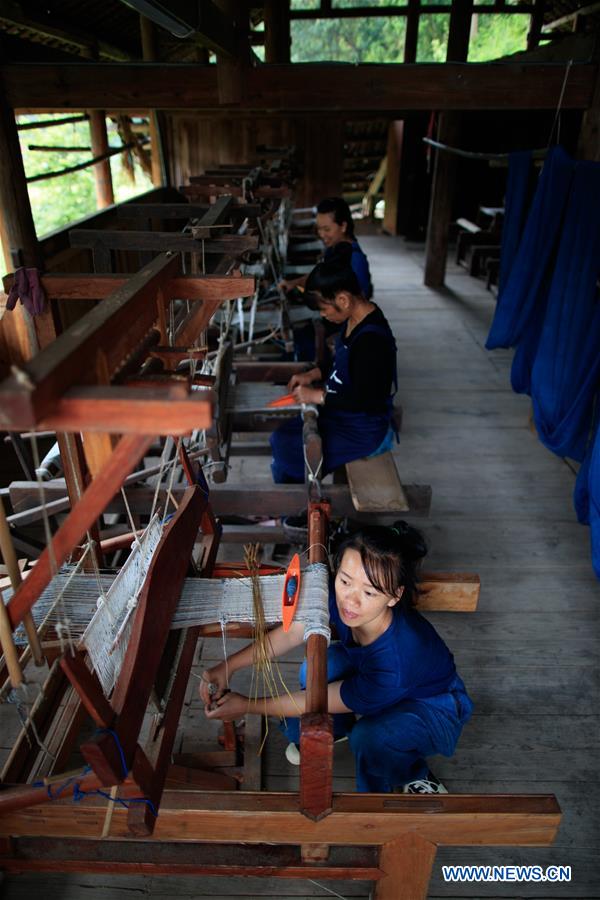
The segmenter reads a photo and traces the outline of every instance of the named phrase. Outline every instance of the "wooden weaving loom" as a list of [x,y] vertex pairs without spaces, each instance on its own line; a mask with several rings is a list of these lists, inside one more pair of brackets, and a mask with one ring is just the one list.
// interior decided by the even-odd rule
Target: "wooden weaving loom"
[[[358,878],[376,881],[376,900],[397,900],[399,884],[408,900],[425,899],[437,845],[546,845],[554,839],[561,813],[554,796],[422,796],[333,794],[331,718],[327,714],[326,644],[322,635],[312,635],[308,642],[307,711],[302,721],[299,793],[229,792],[163,789],[177,723],[197,638],[211,628],[192,630],[173,648],[166,638],[166,623],[190,558],[196,532],[201,527],[206,547],[202,564],[209,573],[217,552],[219,531],[202,483],[177,494],[178,512],[165,534],[136,612],[133,648],[111,701],[105,699],[80,656],[65,658],[63,665],[97,726],[108,730],[83,745],[93,771],[67,784],[62,776],[51,803],[47,784],[0,789],[0,865],[8,871],[98,871],[115,873],[265,875],[301,878]],[[121,283],[96,308],[0,386],[3,428],[16,430],[50,428],[63,432],[85,432],[83,447],[93,479],[83,492],[73,485],[72,511],[51,540],[58,566],[76,546],[146,452],[159,421],[167,434],[181,435],[211,422],[211,389],[192,393],[189,384],[131,387],[109,384],[126,360],[148,358],[146,340],[153,330],[166,345],[166,308],[181,293],[179,257],[158,257],[138,274]],[[187,314],[177,333],[187,336],[178,346],[188,349],[204,328],[221,292],[242,279],[184,278],[187,295],[201,296],[201,302]],[[162,722],[144,749],[139,740],[140,712],[158,675],[158,665],[166,643],[170,689]],[[24,617],[53,571],[47,550],[6,607],[12,628]],[[310,561],[322,559],[327,542],[329,503],[314,496],[308,508]],[[75,808],[68,795],[76,786],[79,792],[118,786],[124,801],[144,800],[124,808],[103,796],[89,796]],[[147,615],[165,589],[168,601],[155,623]],[[172,590],[165,584],[165,554],[175,558]],[[156,641],[146,673],[138,651]],[[184,465],[194,486],[199,476],[184,458]],[[115,447],[109,433],[123,433]],[[238,844],[253,844],[250,856]],[[96,284],[115,284],[111,275]],[[149,507],[138,495],[141,510]]]

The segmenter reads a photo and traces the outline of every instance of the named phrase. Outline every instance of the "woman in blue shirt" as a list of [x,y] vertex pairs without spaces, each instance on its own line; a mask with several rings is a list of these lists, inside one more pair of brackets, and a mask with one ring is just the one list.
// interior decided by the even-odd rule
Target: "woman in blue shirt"
[[[328,648],[328,708],[334,719],[334,737],[338,739],[347,735],[355,757],[357,790],[363,792],[390,792],[400,787],[405,793],[438,793],[446,791],[429,769],[425,758],[435,754],[452,755],[465,722],[471,717],[472,705],[447,646],[430,623],[414,609],[417,589],[417,565],[427,551],[421,534],[403,522],[398,522],[393,528],[373,527],[352,535],[342,545],[336,557],[336,577],[330,599],[330,619],[339,639]],[[216,707],[205,711],[208,717],[226,720],[239,718],[249,713],[278,715],[287,717],[285,732],[291,743],[286,754],[289,761],[298,762],[299,720],[294,718],[305,711],[305,691],[278,697],[252,699],[226,690],[228,674],[253,664],[252,645],[203,673],[199,694],[208,705],[210,700],[209,684],[216,685]],[[295,622],[286,634],[280,626],[269,633],[271,657],[277,657],[303,642],[304,626]],[[306,672],[303,664],[299,681],[304,689]]]
[[[373,290],[368,260],[355,237],[354,223],[348,203],[342,197],[331,197],[323,200],[317,205],[316,228],[318,235],[325,247],[323,261],[328,261],[332,259],[341,245],[346,244],[351,247],[351,257],[350,264],[357,277],[361,291],[366,299],[371,299]],[[294,279],[288,279],[281,282],[281,286],[287,291],[295,287],[304,287],[308,278],[304,275]]]

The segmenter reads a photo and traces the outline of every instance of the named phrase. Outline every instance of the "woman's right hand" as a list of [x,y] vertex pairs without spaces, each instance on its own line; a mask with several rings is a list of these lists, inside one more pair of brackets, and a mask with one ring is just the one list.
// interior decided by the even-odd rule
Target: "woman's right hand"
[[224,663],[220,663],[215,666],[202,672],[199,687],[199,694],[202,701],[207,705],[220,698],[228,688],[227,679],[227,670]]

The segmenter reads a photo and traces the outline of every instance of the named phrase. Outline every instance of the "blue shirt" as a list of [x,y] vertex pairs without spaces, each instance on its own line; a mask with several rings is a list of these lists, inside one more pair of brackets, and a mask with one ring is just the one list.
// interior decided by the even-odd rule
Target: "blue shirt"
[[[351,267],[357,277],[361,291],[366,299],[371,299],[373,292],[369,266],[367,258],[357,241],[353,240],[351,246],[352,246]],[[324,255],[324,260],[327,261],[335,255],[335,246],[326,249]]]
[[336,648],[347,655],[348,668],[342,680],[340,695],[344,705],[359,715],[373,715],[405,699],[424,699],[447,693],[455,687],[457,676],[453,656],[432,625],[415,610],[407,610],[399,604],[393,608],[393,619],[388,629],[371,644],[364,646],[354,643],[351,629],[341,621],[335,599],[335,592],[332,586],[329,598],[330,619],[341,642]]

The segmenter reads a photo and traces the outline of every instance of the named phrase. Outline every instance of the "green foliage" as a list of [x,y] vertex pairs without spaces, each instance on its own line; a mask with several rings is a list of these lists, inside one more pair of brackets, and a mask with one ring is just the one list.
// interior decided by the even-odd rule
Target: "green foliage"
[[[91,167],[77,172],[30,184],[29,193],[36,230],[39,237],[97,211],[93,170]],[[66,168],[88,160],[93,156],[90,148],[74,152],[29,150],[29,145],[90,147],[90,130],[86,121],[20,132],[20,142],[27,177]],[[152,188],[151,181],[135,162],[135,182],[132,183],[128,175],[123,169],[120,156],[115,156],[110,159],[115,201],[119,202]],[[121,141],[113,123],[108,122],[109,143],[120,147]],[[51,119],[49,114],[19,117],[19,122]],[[64,113],[55,117],[64,118]]]
[[330,61],[356,63],[394,63],[403,61],[406,23],[405,17],[392,17],[355,18],[340,19],[291,20],[292,48],[292,62]]
[[[335,19],[312,19],[291,20],[292,62],[306,62],[327,61],[354,63],[403,63],[406,25],[406,17],[394,16]],[[474,15],[468,61],[478,62],[496,59],[525,49],[530,16],[526,15],[499,15],[480,13]],[[445,62],[449,27],[449,13],[421,14],[419,21],[417,62]],[[368,5],[362,0],[335,0],[334,8]],[[316,8],[307,0],[298,0],[291,8],[303,9]],[[370,0],[369,6],[389,6],[389,0]],[[448,0],[427,0],[442,3]]]
[[473,62],[482,62],[500,58],[525,49],[531,16],[516,14],[507,15],[497,14],[480,14],[473,16],[468,61]]

